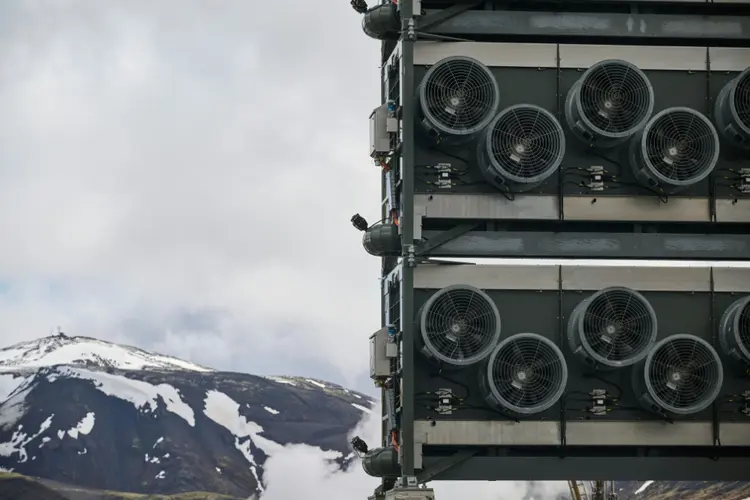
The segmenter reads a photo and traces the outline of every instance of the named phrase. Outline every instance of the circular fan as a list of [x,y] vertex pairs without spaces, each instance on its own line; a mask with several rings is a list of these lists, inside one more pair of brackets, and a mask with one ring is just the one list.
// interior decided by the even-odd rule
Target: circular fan
[[676,415],[687,415],[699,412],[710,406],[718,396],[723,383],[723,367],[717,352],[708,342],[696,336],[684,334],[677,334],[665,338],[659,342],[649,354],[642,367],[634,371],[634,383],[642,404],[649,409]]
[[718,135],[712,123],[702,114],[694,109],[683,107],[675,107],[662,110],[648,122],[640,135],[633,141],[631,151],[632,160],[631,164],[638,180],[647,186],[661,186],[672,192],[699,182],[706,178],[714,169],[718,161],[720,148]]
[[643,127],[654,110],[654,93],[652,85],[643,71],[627,61],[613,59],[601,61],[589,68],[568,92],[565,107],[566,118],[571,129],[578,138],[588,144],[600,147],[612,147],[625,141]]
[[725,311],[720,321],[719,338],[722,349],[726,355],[734,359],[750,364],[750,295],[739,299],[732,303]]
[[657,334],[657,318],[654,310],[647,299],[635,290],[623,287],[610,287],[597,292],[577,305],[570,317],[568,328],[568,340],[572,351],[590,365],[605,368],[614,368],[632,365],[643,359],[655,342]]
[[424,345],[423,352],[430,358],[450,366],[463,367],[480,361],[488,356],[499,340],[501,323],[499,311],[489,296],[477,288],[466,285],[453,285],[437,291],[422,307],[419,314],[421,335]]
[[556,171],[562,162],[565,152],[565,139],[563,129],[555,117],[545,109],[529,104],[519,104],[505,109],[492,121],[485,131],[484,138],[478,145],[479,166],[488,181],[500,189],[508,183],[513,191],[524,191],[536,187]]
[[746,149],[750,149],[750,67],[725,85],[720,92],[715,103],[714,115],[718,129],[731,143]]
[[488,68],[477,60],[463,56],[455,56],[440,60],[428,70],[419,87],[418,94],[419,98],[420,122],[433,141],[450,144],[463,142],[471,139],[489,123],[496,113],[499,106],[499,90],[496,79]]
[[516,414],[526,415],[538,413],[547,410],[559,400],[567,386],[568,370],[563,353],[552,341],[540,335],[532,333],[520,333],[512,336],[502,341],[492,352],[488,360],[486,368],[480,373],[480,385],[485,394],[485,399],[491,405]]

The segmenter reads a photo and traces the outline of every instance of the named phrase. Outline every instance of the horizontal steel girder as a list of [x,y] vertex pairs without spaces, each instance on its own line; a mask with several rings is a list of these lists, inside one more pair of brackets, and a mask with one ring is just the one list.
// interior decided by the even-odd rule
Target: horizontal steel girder
[[[731,260],[750,260],[750,235],[635,233],[561,232],[512,231],[471,231],[443,243],[424,254],[434,257],[452,257],[531,258],[644,259]],[[438,238],[442,231],[426,231],[422,234],[428,241]]]
[[[576,13],[533,11],[471,10],[429,27],[425,32],[432,34],[454,36],[558,37],[585,38],[596,37],[657,40],[688,40],[707,43],[724,41],[737,46],[750,46],[750,17],[738,16],[709,16],[682,14],[675,15],[661,14],[585,13]],[[440,10],[426,10],[424,19]]]
[[[567,457],[563,458],[547,456],[519,457],[483,456],[470,458],[435,475],[434,480],[517,480],[521,479],[529,481],[557,480],[564,481],[571,477],[575,477],[587,480],[605,477],[611,480],[624,480],[643,481],[647,480],[680,481],[710,480],[717,481],[746,481],[750,467],[750,456],[742,458],[723,458],[716,460],[708,458],[652,457]],[[444,458],[425,456],[423,464],[426,471],[440,463]]]

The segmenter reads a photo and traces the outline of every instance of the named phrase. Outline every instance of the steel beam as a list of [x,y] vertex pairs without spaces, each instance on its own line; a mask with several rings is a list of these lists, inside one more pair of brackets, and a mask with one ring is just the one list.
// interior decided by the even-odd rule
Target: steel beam
[[414,126],[415,118],[414,89],[414,0],[403,0],[399,2],[402,22],[400,98],[402,108],[401,137],[401,178],[402,184],[401,229],[403,248],[402,254],[406,263],[402,266],[401,293],[401,329],[402,333],[401,358],[401,385],[400,444],[399,453],[403,477],[415,476],[414,449],[415,386],[415,327],[412,319],[415,313],[413,288],[414,280],[414,244],[415,238],[414,225],[415,219],[414,204],[415,134]]
[[[596,259],[715,260],[744,260],[750,258],[750,234],[700,234],[581,232],[525,231],[470,231],[442,243],[434,248],[424,252],[424,256],[456,258],[476,257],[499,258],[573,258]],[[427,231],[422,234],[429,241],[444,235],[445,231]]]
[[[610,457],[592,456],[586,457],[502,456],[475,456],[445,470],[436,476],[434,480],[517,480],[521,477],[528,481],[567,480],[572,477],[584,480],[606,477],[610,480],[626,480],[641,481],[656,478],[665,481],[692,481],[701,480],[724,481],[746,481],[750,467],[750,456],[739,458],[723,458],[716,460],[708,458],[652,457]],[[445,457],[425,456],[424,461],[425,470],[438,465]]]
[[[584,40],[588,43],[595,43],[595,38],[614,40],[618,39],[641,40],[651,43],[683,41],[692,44],[750,46],[750,17],[740,16],[709,16],[689,14],[641,14],[528,11],[470,10],[427,28],[425,32],[434,35],[457,37],[495,37],[565,39]],[[436,15],[440,10],[425,10],[426,16]]]

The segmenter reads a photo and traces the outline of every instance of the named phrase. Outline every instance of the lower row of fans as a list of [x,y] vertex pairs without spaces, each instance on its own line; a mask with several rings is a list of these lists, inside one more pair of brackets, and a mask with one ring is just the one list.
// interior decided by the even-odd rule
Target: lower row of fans
[[[682,334],[671,335],[657,342],[657,317],[648,300],[635,290],[622,287],[611,287],[596,292],[577,305],[568,322],[568,343],[572,352],[590,367],[601,370],[615,370],[632,365],[632,385],[641,406],[660,415],[691,415],[707,409],[718,397],[724,381],[724,367],[721,357],[710,343],[694,335]],[[561,349],[549,339],[534,333],[519,333],[500,341],[500,316],[493,301],[481,290],[466,285],[455,285],[438,291],[421,309],[419,314],[423,353],[446,368],[458,369],[483,362],[478,382],[486,399],[491,406],[516,415],[529,415],[543,412],[557,403],[567,389],[568,367]],[[723,315],[721,345],[726,354],[740,362],[748,349],[748,327],[750,323],[750,297],[743,297],[730,306]]]

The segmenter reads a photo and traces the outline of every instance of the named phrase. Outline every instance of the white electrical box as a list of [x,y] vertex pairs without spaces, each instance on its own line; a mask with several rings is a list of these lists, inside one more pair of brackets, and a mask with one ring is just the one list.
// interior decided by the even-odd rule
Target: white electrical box
[[386,492],[385,500],[435,500],[434,490],[430,488],[398,488]]
[[383,104],[374,110],[371,115],[369,127],[370,131],[370,156],[373,157],[381,155],[387,155],[391,149],[390,135],[388,131],[388,104]]
[[391,359],[397,356],[397,348],[396,343],[391,340],[389,333],[389,327],[386,326],[374,333],[370,338],[370,364],[371,378],[374,379],[386,377],[392,375],[391,364]]

